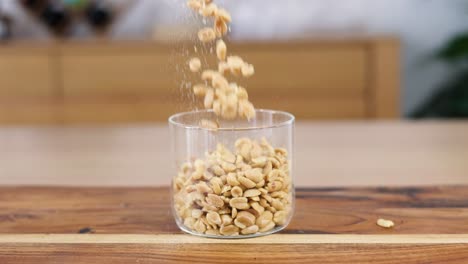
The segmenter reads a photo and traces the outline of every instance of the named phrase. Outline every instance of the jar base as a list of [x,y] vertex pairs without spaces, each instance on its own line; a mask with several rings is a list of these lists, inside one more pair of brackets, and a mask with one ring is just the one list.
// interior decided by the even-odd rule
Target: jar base
[[179,229],[188,234],[200,237],[216,239],[245,239],[259,237],[270,235],[279,232],[287,227],[287,225],[281,226],[276,227],[271,230],[267,232],[244,235],[240,234],[235,236],[213,235],[203,234],[195,232],[194,231],[189,229],[182,225],[178,225]]

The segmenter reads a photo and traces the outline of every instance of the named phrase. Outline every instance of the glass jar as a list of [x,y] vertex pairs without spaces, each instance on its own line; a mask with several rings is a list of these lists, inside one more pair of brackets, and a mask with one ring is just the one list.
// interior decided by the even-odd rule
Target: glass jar
[[285,112],[266,110],[256,110],[256,118],[250,121],[244,120],[219,120],[219,129],[210,129],[199,126],[201,120],[218,120],[211,110],[178,113],[169,119],[170,130],[172,139],[174,167],[174,177],[172,181],[172,207],[176,222],[181,230],[194,235],[219,238],[239,238],[252,237],[270,234],[280,231],[288,225],[294,211],[295,196],[292,177],[293,169],[294,116]]

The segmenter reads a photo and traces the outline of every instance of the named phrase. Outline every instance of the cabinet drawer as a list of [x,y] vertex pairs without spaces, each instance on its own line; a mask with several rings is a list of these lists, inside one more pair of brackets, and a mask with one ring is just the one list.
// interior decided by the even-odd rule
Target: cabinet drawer
[[0,100],[9,100],[17,98],[22,100],[27,98],[40,99],[49,98],[53,97],[57,90],[54,87],[52,58],[47,49],[21,48],[7,48],[0,51],[0,71],[1,75],[0,82]]
[[257,108],[280,110],[289,112],[296,116],[299,119],[367,119],[366,108],[366,104],[364,98],[337,98],[333,97],[317,98],[287,98],[287,99],[275,97],[267,97],[265,98],[261,98],[253,99]]
[[36,125],[58,123],[60,122],[60,114],[62,110],[62,105],[59,103],[54,101],[50,102],[45,101],[37,102],[35,99],[34,101],[22,102],[23,101],[11,102],[4,102],[0,103],[0,124],[3,125],[9,124],[16,125],[28,125],[32,124]]
[[160,95],[168,95],[176,85],[174,69],[168,66],[169,54],[152,52],[150,53],[102,54],[98,53],[81,55],[77,54],[64,54],[61,59],[64,95],[67,97],[132,97],[130,98]]
[[87,101],[70,101],[65,104],[63,113],[64,123],[118,123],[145,122],[166,122],[169,116],[181,110],[174,104],[169,101],[154,99],[152,100],[144,100],[132,102],[120,101],[108,101],[104,102],[94,101],[89,102]]
[[255,65],[256,73],[252,78],[241,81],[248,90],[250,94],[267,95],[271,94],[283,96],[307,96],[311,97],[322,96],[353,96],[360,97],[365,93],[367,73],[367,51],[365,46],[316,46],[296,47],[292,46],[267,47],[263,48],[255,46],[251,47],[243,47],[239,52],[245,60]]

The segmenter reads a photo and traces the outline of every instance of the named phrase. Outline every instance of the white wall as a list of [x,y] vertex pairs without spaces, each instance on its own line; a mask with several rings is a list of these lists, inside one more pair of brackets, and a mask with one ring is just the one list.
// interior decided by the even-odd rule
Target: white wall
[[[446,66],[435,63],[423,64],[423,60],[455,33],[468,28],[468,0],[311,0],[219,0],[218,3],[225,5],[232,13],[235,22],[232,29],[232,37],[238,39],[281,39],[298,36],[302,36],[319,31],[364,31],[374,33],[391,33],[401,36],[404,46],[404,60],[403,64],[404,78],[402,97],[403,102],[402,113],[408,113],[421,103],[447,76]],[[153,32],[153,25],[163,28],[173,25],[190,25],[194,19],[184,7],[184,0],[133,0],[134,4],[129,12],[123,14],[113,29],[112,36],[116,38],[145,38]],[[24,38],[34,36],[34,38],[46,38],[46,30],[30,22],[31,18],[20,14],[20,20],[16,22],[15,35]],[[23,13],[15,4],[16,0],[4,0],[8,11],[17,14]],[[87,35],[87,29],[82,25],[78,31],[80,36]],[[118,3],[129,3],[129,0],[109,0]]]

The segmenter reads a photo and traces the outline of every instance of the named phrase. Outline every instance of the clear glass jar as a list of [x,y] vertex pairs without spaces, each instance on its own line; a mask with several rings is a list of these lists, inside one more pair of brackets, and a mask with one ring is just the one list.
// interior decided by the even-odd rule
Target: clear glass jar
[[293,169],[294,116],[284,112],[268,110],[256,110],[256,119],[249,121],[245,120],[221,121],[217,130],[199,127],[200,119],[217,120],[215,114],[210,110],[181,113],[177,114],[169,118],[170,130],[172,139],[174,167],[174,177],[172,181],[172,207],[176,222],[181,230],[194,235],[219,238],[239,238],[252,237],[270,234],[280,231],[288,225],[294,211],[295,196],[292,177]]

